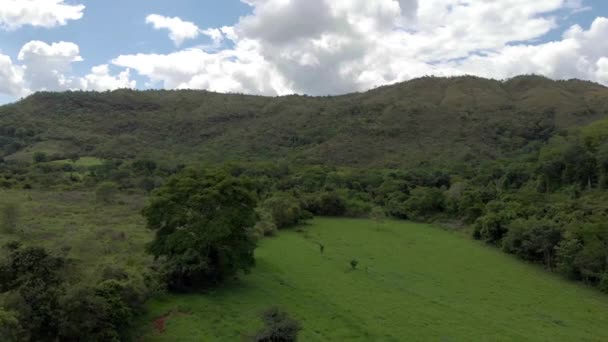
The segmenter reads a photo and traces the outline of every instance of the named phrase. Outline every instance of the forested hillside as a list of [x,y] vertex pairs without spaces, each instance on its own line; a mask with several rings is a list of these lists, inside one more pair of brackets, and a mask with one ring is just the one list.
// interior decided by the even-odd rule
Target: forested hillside
[[586,124],[608,115],[608,89],[597,84],[575,80],[555,81],[536,76],[522,76],[504,82],[471,77],[443,78],[424,78],[380,88],[364,93],[333,97],[288,96],[275,98],[185,90],[179,91],[138,91],[124,90],[102,93],[86,92],[38,93],[14,104],[0,107],[0,158],[30,161],[35,152],[63,155],[72,154],[105,158],[131,159],[145,156],[150,158],[190,163],[194,161],[223,162],[231,160],[250,161],[285,159],[302,164],[321,163],[326,165],[377,167],[416,167],[422,163],[444,165],[456,162],[491,159],[512,155],[516,152],[533,149],[559,131]]

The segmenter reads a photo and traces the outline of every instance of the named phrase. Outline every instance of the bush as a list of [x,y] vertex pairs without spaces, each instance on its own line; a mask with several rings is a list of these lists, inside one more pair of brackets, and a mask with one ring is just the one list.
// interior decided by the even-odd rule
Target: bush
[[262,330],[257,333],[253,340],[256,342],[292,342],[297,341],[297,336],[302,327],[299,322],[289,317],[287,313],[283,312],[276,308],[273,308],[266,311],[262,316],[265,326]]
[[258,216],[258,221],[254,227],[254,229],[258,237],[269,236],[274,235],[277,231],[277,227],[274,221],[272,214],[267,210],[263,208],[256,208],[256,212]]
[[443,191],[437,188],[423,187],[418,187],[412,190],[409,198],[404,204],[405,208],[405,212],[407,212],[409,218],[418,219],[427,219],[433,215],[442,212],[445,208],[445,197]]
[[315,215],[324,216],[344,216],[347,210],[346,204],[342,197],[335,192],[323,192],[319,193],[315,193],[307,196],[305,208],[309,211]]
[[118,192],[118,185],[113,182],[103,182],[97,186],[95,194],[97,201],[102,203],[109,204],[114,203],[115,199]]
[[33,159],[34,163],[41,163],[46,162],[48,158],[46,153],[42,152],[36,152],[35,154],[34,152]]
[[62,313],[61,322],[59,326],[59,340],[66,341],[79,341],[83,340],[95,342],[114,341],[121,341],[128,340],[130,329],[135,317],[141,310],[144,296],[140,291],[128,283],[111,280],[107,280],[92,288],[79,288],[71,290],[61,299]]
[[298,224],[302,218],[303,212],[297,199],[292,195],[285,193],[276,193],[264,202],[263,206],[272,216],[275,224],[278,229],[281,229],[294,226]]
[[508,253],[514,254],[525,260],[544,263],[548,268],[552,268],[555,263],[554,258],[557,246],[560,242],[562,238],[562,232],[558,225],[551,221],[544,219],[518,219],[508,225],[508,231],[503,240],[503,249]]

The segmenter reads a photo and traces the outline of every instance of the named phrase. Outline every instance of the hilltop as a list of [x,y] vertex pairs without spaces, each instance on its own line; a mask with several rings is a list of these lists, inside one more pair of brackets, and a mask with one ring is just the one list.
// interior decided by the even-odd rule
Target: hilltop
[[0,107],[0,155],[9,160],[30,160],[35,151],[63,154],[74,153],[83,156],[128,159],[144,156],[157,159],[184,162],[223,162],[232,160],[251,161],[286,159],[301,164],[319,163],[342,166],[415,167],[421,164],[437,164],[499,158],[512,155],[520,151],[533,149],[556,133],[574,127],[585,125],[608,115],[608,88],[589,82],[576,80],[556,81],[537,76],[522,76],[504,81],[491,80],[468,76],[451,78],[427,77],[359,93],[330,97],[291,96],[267,97],[188,90],[165,91],[144,91],[122,90],[101,93],[93,92],[36,93],[16,103]]

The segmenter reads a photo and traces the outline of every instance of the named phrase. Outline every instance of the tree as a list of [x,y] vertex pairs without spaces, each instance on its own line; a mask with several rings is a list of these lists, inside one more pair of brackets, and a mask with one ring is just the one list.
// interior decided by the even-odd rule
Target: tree
[[6,304],[7,308],[13,312],[23,330],[27,333],[27,337],[19,338],[23,340],[38,341],[54,341],[58,333],[59,317],[61,313],[61,308],[59,304],[59,298],[62,292],[64,280],[63,276],[66,265],[66,260],[60,257],[51,256],[44,248],[32,247],[23,248],[18,244],[12,244],[7,247],[10,251],[7,260],[0,265],[0,293],[12,293],[11,300]]
[[177,291],[189,291],[217,285],[229,277],[236,275],[238,271],[248,272],[254,265],[254,257],[255,239],[252,232],[256,219],[255,210],[256,202],[250,191],[250,184],[243,179],[234,177],[221,170],[202,170],[188,169],[177,175],[172,177],[160,188],[154,192],[148,204],[143,210],[148,228],[156,232],[154,240],[147,246],[147,251],[161,262],[161,268],[169,289]]
[[383,224],[386,218],[386,216],[384,210],[380,207],[374,207],[371,212],[370,214],[370,218],[376,223],[376,227],[378,231],[379,230],[381,225]]
[[74,289],[69,292],[61,299],[62,315],[59,327],[60,341],[79,341],[83,340],[95,342],[116,341],[123,341],[128,340],[129,330],[141,305],[142,297],[140,293],[129,284],[114,280],[107,280],[92,288],[87,287]]
[[45,152],[35,152],[33,155],[33,161],[36,163],[41,163],[46,162],[48,158]]
[[290,227],[299,223],[303,214],[300,204],[296,198],[289,194],[285,193],[276,193],[271,197],[265,201],[264,200],[263,206],[273,217],[275,225],[279,229]]
[[503,248],[506,252],[514,254],[523,259],[536,262],[541,262],[550,269],[555,265],[554,257],[556,252],[556,248],[562,239],[562,232],[559,226],[550,220],[542,219],[519,219],[512,222],[508,225],[508,231],[503,240]]
[[78,153],[69,153],[67,156],[68,159],[74,163],[78,161],[80,159],[80,155],[79,157]]
[[138,160],[133,163],[132,166],[135,171],[139,174],[147,175],[148,176],[152,175],[157,168],[157,165],[155,161],[146,159],[141,159],[143,160]]
[[277,227],[274,221],[272,214],[267,210],[263,208],[257,208],[256,212],[258,216],[258,221],[255,226],[254,229],[256,233],[260,237],[266,236],[270,236],[274,235],[277,231]]
[[118,192],[118,185],[113,182],[102,182],[97,187],[95,193],[97,201],[102,203],[109,204],[113,203]]
[[15,202],[10,202],[4,204],[1,209],[0,216],[0,225],[1,231],[7,234],[13,234],[17,229],[19,221],[20,213],[20,209],[19,205]]
[[409,218],[420,219],[425,219],[432,215],[443,211],[445,207],[445,196],[441,189],[429,187],[417,187],[411,191],[410,197],[405,203],[405,210],[408,214]]

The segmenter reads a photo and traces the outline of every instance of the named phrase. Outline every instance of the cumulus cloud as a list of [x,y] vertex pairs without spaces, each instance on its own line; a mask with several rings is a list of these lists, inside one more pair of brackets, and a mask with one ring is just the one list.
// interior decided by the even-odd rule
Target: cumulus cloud
[[0,29],[9,30],[14,30],[26,25],[48,28],[65,25],[71,20],[78,20],[82,18],[85,5],[76,5],[68,4],[63,0],[0,0]]
[[130,79],[130,70],[126,69],[115,76],[111,74],[109,65],[103,64],[104,65],[99,65],[92,68],[89,74],[79,80],[82,89],[88,90],[101,91],[125,88],[136,88],[136,81]]
[[8,56],[0,54],[0,94],[8,95],[12,97],[18,97],[27,95],[34,91],[46,90],[55,91],[83,89],[101,91],[122,88],[136,88],[136,82],[131,79],[130,70],[124,69],[114,76],[110,71],[110,66],[105,64],[93,67],[90,73],[82,77],[75,76],[72,71],[72,64],[83,61],[78,45],[70,42],[59,42],[48,44],[41,41],[30,41],[22,47],[15,62]]
[[573,12],[586,9],[582,0],[514,0],[492,1],[470,0],[331,0],[241,0],[252,7],[252,14],[241,18],[234,26],[207,30],[218,44],[226,39],[231,41],[231,47],[212,52],[199,47],[167,54],[140,54],[119,56],[112,62],[118,66],[129,67],[164,87],[175,88],[193,87],[224,91],[241,91],[265,94],[305,93],[312,94],[334,94],[368,89],[372,87],[426,75],[447,75],[474,74],[487,77],[502,78],[524,73],[538,73],[557,78],[580,77],[605,83],[602,58],[608,58],[604,18],[597,18],[589,30],[575,25],[567,31],[561,40],[538,44],[539,39],[559,26],[557,11]]
[[0,94],[5,94],[13,96],[19,96],[27,92],[23,87],[23,72],[22,68],[14,65],[10,57],[5,55],[0,54]]
[[152,14],[146,17],[146,23],[152,24],[155,29],[165,29],[169,31],[169,38],[174,42],[176,46],[180,46],[185,40],[197,38],[201,32],[198,26],[191,22],[184,21],[178,17],[167,17],[156,14]]
[[120,56],[111,62],[115,65],[132,69],[149,78],[152,82],[159,83],[165,88],[180,89],[190,88],[199,89],[207,89],[220,92],[240,92],[273,95],[290,91],[282,77],[271,64],[264,60],[258,52],[259,46],[253,41],[240,43],[236,50],[225,50],[215,53],[211,53],[199,48],[180,51],[166,55],[156,54],[141,54]]
[[49,44],[41,41],[30,41],[23,46],[20,51],[18,57],[18,61],[24,66],[24,77],[27,81],[31,89],[42,90],[57,90],[70,89],[73,85],[73,80],[65,75],[71,71],[71,64],[75,62],[79,62],[83,60],[79,53],[79,48],[76,44],[68,42],[61,42]]

